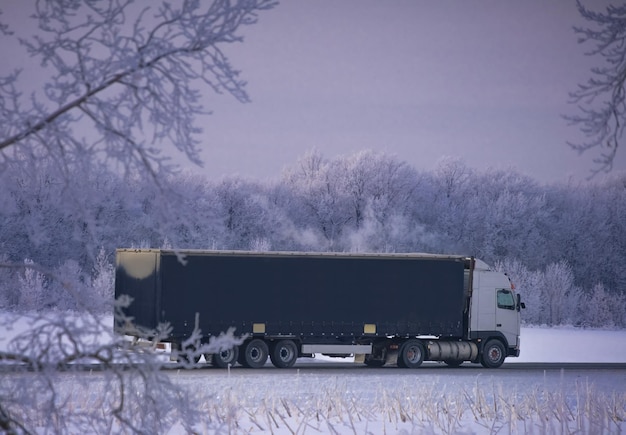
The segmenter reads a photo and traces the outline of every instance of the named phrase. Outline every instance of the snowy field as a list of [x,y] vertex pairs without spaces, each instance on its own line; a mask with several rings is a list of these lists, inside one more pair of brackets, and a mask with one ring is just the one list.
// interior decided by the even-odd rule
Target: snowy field
[[[521,370],[508,366],[492,371],[470,364],[454,370],[435,363],[425,363],[422,368],[414,370],[391,368],[371,369],[350,364],[335,365],[328,369],[310,369],[308,364],[285,370],[269,368],[258,371],[234,368],[230,370],[167,370],[166,376],[186,391],[188,396],[201,410],[199,421],[194,427],[197,433],[337,434],[398,434],[581,433],[585,434],[622,433],[626,431],[626,369],[582,370],[573,369]],[[626,363],[626,331],[592,330],[532,327],[522,329],[522,357],[507,359],[507,363],[528,362],[609,362]],[[72,373],[57,374],[56,384],[57,394],[69,411],[86,413],[103,407],[106,386],[101,373]],[[2,334],[0,350],[4,350],[10,338],[29,327],[29,318],[11,318],[12,328]],[[4,375],[0,381],[0,397],[6,397],[15,382],[33,377],[32,373]],[[186,433],[179,421],[166,421],[161,428],[161,433]],[[36,420],[35,410],[24,411],[24,415]],[[41,433],[46,433],[46,423],[41,423]],[[111,433],[117,432],[113,424]]]

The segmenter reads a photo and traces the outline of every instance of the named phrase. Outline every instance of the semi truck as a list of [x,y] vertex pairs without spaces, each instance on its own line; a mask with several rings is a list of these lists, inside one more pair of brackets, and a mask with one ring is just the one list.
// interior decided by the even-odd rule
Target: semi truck
[[466,362],[479,363],[488,368],[497,368],[508,358],[520,355],[520,310],[524,305],[507,275],[494,270],[476,257],[459,255],[274,252],[150,249],[117,249],[116,255],[115,295],[129,295],[132,302],[114,317],[118,332],[139,337],[163,324],[169,324],[167,336],[163,340],[182,355],[188,350],[181,348],[197,326],[202,333],[202,343],[234,327],[241,343],[204,357],[214,366],[226,367],[238,364],[250,368],[263,367],[269,361],[278,368],[292,367],[299,357],[311,357],[317,354],[333,356],[354,356],[354,361],[373,367],[395,365],[405,368],[417,368],[425,361],[440,361],[454,367]]

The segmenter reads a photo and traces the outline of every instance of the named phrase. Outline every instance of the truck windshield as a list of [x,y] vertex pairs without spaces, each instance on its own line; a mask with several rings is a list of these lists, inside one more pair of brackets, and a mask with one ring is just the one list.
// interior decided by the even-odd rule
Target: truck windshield
[[510,290],[504,289],[499,289],[497,292],[497,302],[498,308],[504,309],[515,310],[515,302],[513,294]]

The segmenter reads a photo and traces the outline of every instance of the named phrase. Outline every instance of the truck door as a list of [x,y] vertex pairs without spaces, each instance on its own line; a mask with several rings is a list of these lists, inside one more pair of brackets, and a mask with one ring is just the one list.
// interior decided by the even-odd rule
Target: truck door
[[496,330],[502,332],[506,338],[510,346],[516,346],[520,344],[517,341],[519,334],[519,313],[516,308],[515,294],[511,289],[500,288],[496,290]]

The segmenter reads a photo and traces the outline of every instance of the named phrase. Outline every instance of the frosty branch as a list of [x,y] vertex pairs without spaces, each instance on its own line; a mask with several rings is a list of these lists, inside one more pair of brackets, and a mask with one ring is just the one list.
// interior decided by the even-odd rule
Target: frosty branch
[[0,128],[0,154],[3,160],[26,156],[37,158],[51,157],[63,166],[78,160],[95,159],[114,162],[127,172],[147,169],[153,177],[159,170],[170,169],[161,153],[163,147],[172,145],[193,162],[200,164],[197,135],[201,130],[194,125],[196,117],[208,113],[204,108],[204,86],[217,93],[227,92],[242,102],[248,101],[245,86],[221,49],[222,45],[243,40],[237,33],[241,26],[255,24],[258,12],[274,6],[275,0],[234,1],[216,0],[210,3],[187,0],[140,8],[131,0],[111,0],[104,2],[37,2],[35,15],[40,32],[35,37],[18,39],[32,57],[39,58],[50,78],[26,98],[19,68],[0,80],[0,112],[5,120]]
[[587,139],[581,143],[567,143],[580,153],[593,149],[599,150],[599,154],[593,161],[597,165],[592,174],[608,172],[612,169],[614,160],[622,140],[626,123],[626,6],[609,6],[604,13],[591,11],[578,0],[577,5],[581,16],[596,28],[587,28],[575,27],[575,31],[579,36],[578,43],[592,43],[596,46],[586,54],[603,58],[603,65],[591,69],[591,76],[586,83],[579,85],[577,90],[570,93],[571,102],[577,104],[581,114],[564,117],[572,124],[578,126]]

